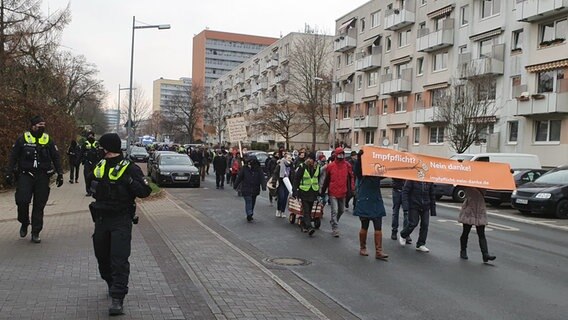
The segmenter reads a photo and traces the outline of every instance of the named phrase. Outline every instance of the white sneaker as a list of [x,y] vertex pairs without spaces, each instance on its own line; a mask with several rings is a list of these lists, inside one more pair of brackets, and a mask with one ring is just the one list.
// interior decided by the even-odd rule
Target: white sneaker
[[281,212],[281,217],[284,218],[288,218],[287,213],[283,212]]
[[276,212],[275,216],[277,217],[281,217],[281,212],[278,210],[276,210]]
[[418,247],[417,246],[416,250],[422,252],[429,252],[430,250],[426,247],[423,245]]
[[401,246],[405,246],[406,244],[406,239],[401,236],[400,235],[399,233],[398,238],[399,243]]

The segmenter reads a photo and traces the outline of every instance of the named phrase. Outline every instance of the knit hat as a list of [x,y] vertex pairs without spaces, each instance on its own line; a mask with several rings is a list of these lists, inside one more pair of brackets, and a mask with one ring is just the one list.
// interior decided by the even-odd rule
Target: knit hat
[[308,159],[317,160],[316,155],[314,152],[311,152],[306,154],[306,159]]
[[99,145],[104,149],[110,152],[117,153],[121,153],[121,148],[122,142],[118,134],[114,133],[107,133],[103,135],[102,135],[99,140]]
[[41,116],[37,115],[33,117],[30,120],[31,126],[37,125],[39,123],[44,122],[44,120]]

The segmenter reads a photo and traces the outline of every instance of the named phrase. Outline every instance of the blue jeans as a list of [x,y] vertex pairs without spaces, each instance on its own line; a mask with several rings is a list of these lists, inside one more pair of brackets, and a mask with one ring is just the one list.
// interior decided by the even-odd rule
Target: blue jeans
[[420,223],[419,237],[416,246],[417,248],[423,245],[425,245],[428,232],[429,223],[430,211],[429,209],[418,210],[417,208],[411,208],[409,212],[409,225],[400,232],[400,236],[403,238],[407,238]]
[[288,198],[289,194],[288,190],[284,184],[285,183],[280,182],[280,183],[277,190],[277,209],[278,211],[285,212]]
[[338,229],[338,222],[340,218],[344,212],[345,206],[345,202],[346,198],[338,198],[331,196],[330,195],[331,208],[331,212],[330,223],[333,231],[334,230]]
[[[401,208],[402,202],[402,191],[400,190],[393,189],[392,192],[392,199],[393,203],[392,212],[392,232],[398,232],[399,224],[399,213]],[[408,212],[403,212],[403,228],[406,228],[408,225]]]
[[254,214],[254,210],[257,196],[256,195],[254,195],[249,196],[244,196],[245,204],[245,212],[247,216],[251,216]]

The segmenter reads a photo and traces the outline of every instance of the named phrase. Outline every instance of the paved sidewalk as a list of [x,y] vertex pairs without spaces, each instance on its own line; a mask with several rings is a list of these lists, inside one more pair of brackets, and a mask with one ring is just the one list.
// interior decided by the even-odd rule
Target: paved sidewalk
[[[353,315],[285,269],[267,267],[247,244],[239,243],[233,235],[225,234],[212,222],[190,207],[180,205],[165,195],[139,202],[141,221],[133,230],[130,291],[125,301],[126,314],[119,319],[357,319]],[[107,296],[106,285],[99,277],[91,239],[93,227],[87,207],[92,199],[84,197],[84,184],[66,184],[59,188],[52,187],[44,222],[41,244],[31,244],[29,236],[25,239],[19,238],[13,192],[0,193],[0,319],[106,319],[110,300]]]

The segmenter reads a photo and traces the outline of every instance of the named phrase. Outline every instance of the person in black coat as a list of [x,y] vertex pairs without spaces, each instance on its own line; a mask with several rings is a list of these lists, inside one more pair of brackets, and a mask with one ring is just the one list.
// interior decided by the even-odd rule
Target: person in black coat
[[227,168],[227,164],[226,151],[223,150],[223,152],[219,151],[217,155],[213,160],[213,167],[215,172],[216,178],[216,188],[219,189],[224,189],[225,175]]
[[264,191],[266,190],[266,181],[259,162],[256,157],[252,156],[248,158],[247,165],[242,168],[239,172],[235,182],[235,187],[238,188],[240,187],[241,193],[245,201],[245,209],[247,221],[252,223],[256,199],[260,192],[260,188]]
[[69,162],[70,170],[70,175],[69,184],[78,183],[79,169],[81,161],[81,150],[76,140],[72,140],[67,152]]
[[402,246],[406,245],[406,240],[410,235],[418,224],[420,223],[420,228],[419,237],[416,246],[416,250],[422,252],[429,252],[429,249],[425,245],[428,232],[429,222],[429,216],[436,216],[436,208],[434,187],[433,183],[429,182],[407,180],[404,185],[402,191],[402,204],[404,212],[408,212],[409,221],[408,225],[400,233],[399,241]]

